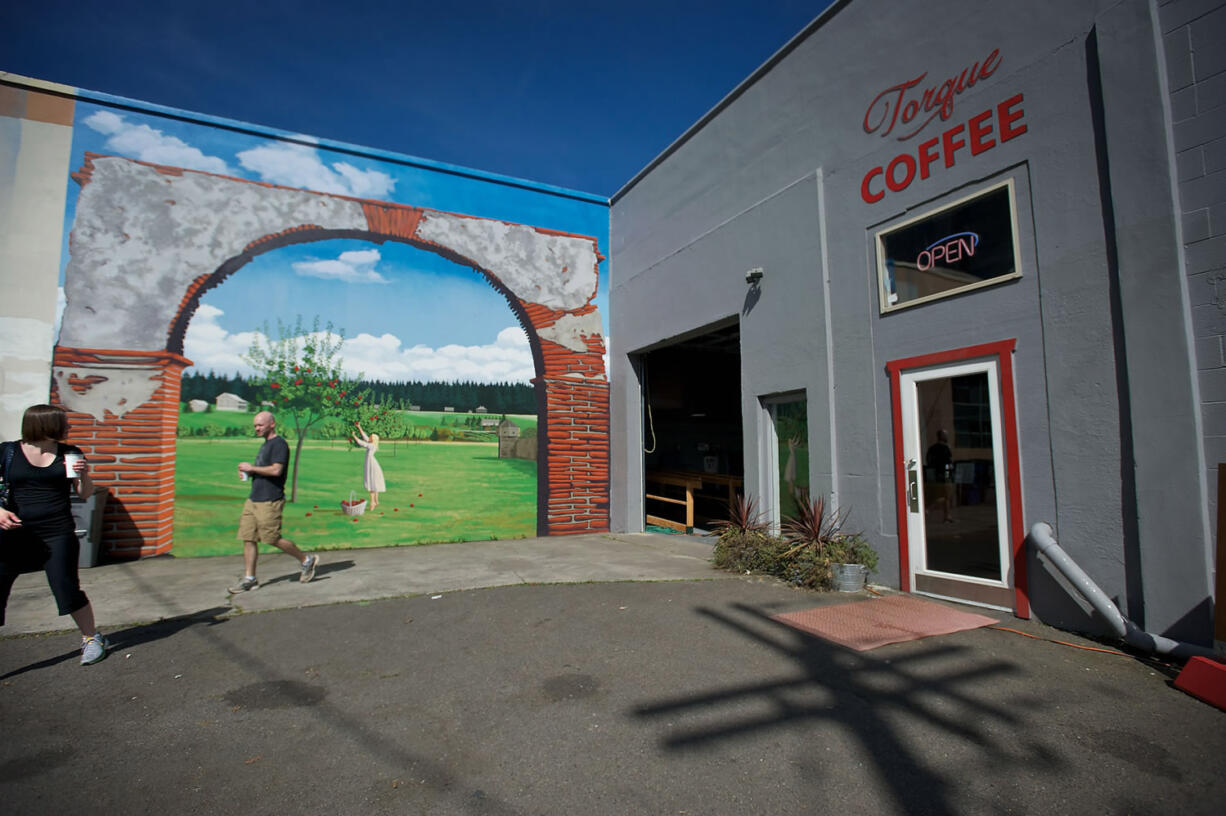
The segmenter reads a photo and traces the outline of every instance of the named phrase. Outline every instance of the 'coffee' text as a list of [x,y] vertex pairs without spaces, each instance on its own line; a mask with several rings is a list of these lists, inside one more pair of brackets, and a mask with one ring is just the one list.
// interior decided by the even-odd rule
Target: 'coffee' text
[[[941,160],[945,168],[953,168],[958,151],[969,147],[970,155],[977,155],[1026,132],[1028,127],[1022,120],[1025,112],[1022,108],[1023,94],[1018,94],[973,117],[965,124],[957,124],[937,136],[919,144],[915,153],[903,153],[893,158],[885,167],[879,166],[870,169],[861,182],[861,197],[868,204],[879,202],[885,197],[886,191],[901,192],[913,182],[917,174],[921,180],[929,178],[933,164]],[[993,138],[993,114],[995,114],[995,132],[998,138]]]

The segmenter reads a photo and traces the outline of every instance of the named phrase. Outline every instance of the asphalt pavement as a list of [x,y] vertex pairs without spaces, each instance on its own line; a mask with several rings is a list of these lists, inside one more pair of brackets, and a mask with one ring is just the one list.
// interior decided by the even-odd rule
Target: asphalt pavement
[[78,644],[38,574],[19,579],[0,646],[0,806],[6,814],[78,813],[341,814],[1150,813],[1217,814],[1226,798],[1226,714],[1171,687],[1176,667],[1004,614],[999,626],[854,652],[783,626],[769,616],[830,603],[873,602],[869,593],[816,593],[709,567],[710,540],[644,533],[326,552],[315,582],[298,584],[296,564],[284,555],[261,557],[261,589],[230,598],[224,590],[240,576],[242,560],[157,558],[82,571],[82,581],[115,648],[101,664],[81,667]]

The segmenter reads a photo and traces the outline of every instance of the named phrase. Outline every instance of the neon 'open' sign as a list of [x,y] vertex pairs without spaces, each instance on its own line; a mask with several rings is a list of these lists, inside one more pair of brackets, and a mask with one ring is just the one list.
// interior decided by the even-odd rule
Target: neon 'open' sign
[[980,240],[978,234],[973,232],[961,232],[946,236],[934,242],[918,254],[916,263],[919,270],[926,271],[935,266],[938,262],[955,263],[960,261],[965,257],[973,257]]

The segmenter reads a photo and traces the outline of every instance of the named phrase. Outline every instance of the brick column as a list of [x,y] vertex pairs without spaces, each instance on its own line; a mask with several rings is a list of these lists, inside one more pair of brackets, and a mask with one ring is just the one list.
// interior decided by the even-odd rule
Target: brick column
[[94,481],[108,491],[100,549],[113,558],[135,558],[169,552],[172,546],[177,425],[182,372],[192,361],[171,352],[66,348],[57,346],[53,358],[52,402],[68,410],[70,424],[69,441],[81,447],[89,459]]
[[605,379],[582,379],[577,376],[581,371],[603,374],[602,346],[587,353],[576,353],[548,341],[542,341],[545,401],[544,414],[541,418],[544,455],[540,457],[540,466],[545,468],[543,483],[545,495],[540,503],[545,517],[537,521],[540,534],[549,535],[607,532],[609,527],[609,387]]

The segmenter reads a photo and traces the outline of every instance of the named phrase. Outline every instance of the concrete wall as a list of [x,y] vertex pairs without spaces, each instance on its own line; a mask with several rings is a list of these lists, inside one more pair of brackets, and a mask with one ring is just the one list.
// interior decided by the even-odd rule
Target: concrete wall
[[1226,4],[1188,0],[1168,0],[1159,4],[1158,13],[1172,125],[1181,230],[1191,320],[1189,328],[1195,353],[1202,418],[1207,495],[1211,530],[1218,515],[1218,463],[1226,463],[1226,48]]
[[[612,289],[613,525],[635,530],[641,522],[640,394],[627,355],[724,320],[740,320],[747,492],[762,494],[766,476],[757,465],[762,438],[760,397],[802,388],[809,398],[811,484],[851,512],[851,526],[866,530],[882,555],[879,579],[898,585],[899,562],[888,360],[1014,338],[1023,522],[1051,521],[1068,551],[1133,618],[1156,631],[1203,639],[1207,635],[1210,576],[1199,414],[1172,190],[1170,152],[1154,10],[1148,2],[948,2],[921,5],[857,0],[836,4],[614,198],[610,238],[616,273]],[[884,315],[878,311],[873,233],[1004,179],[1015,184],[1022,276],[1008,283]],[[1011,99],[1022,115],[1012,127],[1025,130],[976,155],[961,153],[904,187],[870,203],[861,194],[865,173],[946,129]],[[910,141],[867,131],[867,109],[879,93],[927,72],[914,95],[975,64],[995,69],[956,97],[947,122],[939,116]],[[1096,625],[1049,572],[1031,559],[1029,589],[1035,613],[1050,622],[1089,630]],[[744,271],[764,267],[760,296],[747,301]]]
[[63,94],[71,90],[45,82],[26,89],[0,85],[0,293],[0,427],[0,438],[11,439],[19,435],[22,414],[27,406],[48,401],[51,378],[51,357],[57,313],[57,284],[61,260],[62,228],[66,202],[68,162],[71,145],[74,101]]

